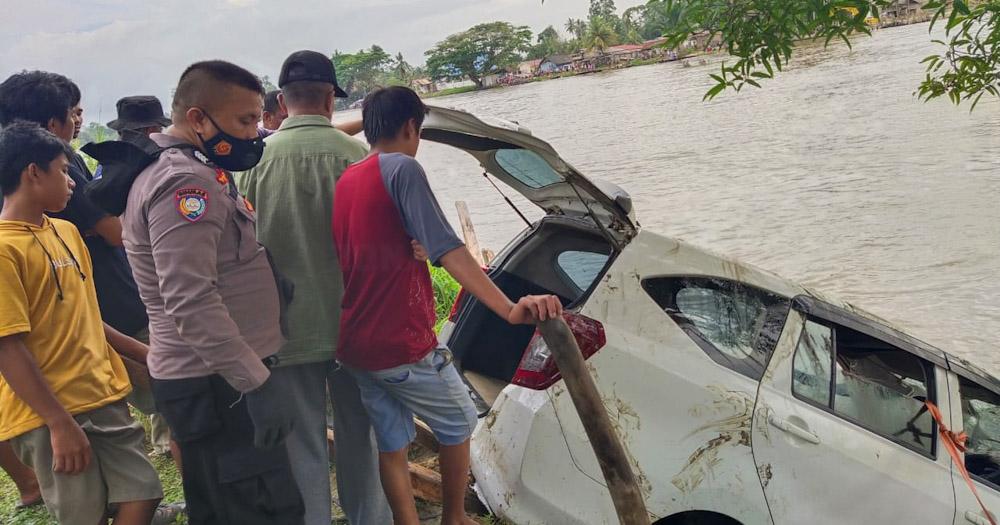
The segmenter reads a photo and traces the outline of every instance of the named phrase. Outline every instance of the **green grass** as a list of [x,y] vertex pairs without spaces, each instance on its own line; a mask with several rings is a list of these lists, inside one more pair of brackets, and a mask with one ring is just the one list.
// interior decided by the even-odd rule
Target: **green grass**
[[439,332],[443,323],[447,320],[454,302],[461,288],[459,284],[450,276],[444,268],[429,266],[434,291],[436,315],[437,319],[435,328],[435,332]]

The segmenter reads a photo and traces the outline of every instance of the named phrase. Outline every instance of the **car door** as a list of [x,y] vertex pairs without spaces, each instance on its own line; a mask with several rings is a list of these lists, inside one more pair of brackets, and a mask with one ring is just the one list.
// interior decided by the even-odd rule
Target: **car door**
[[[898,340],[860,323],[841,324],[816,315],[827,308],[809,308],[817,303],[797,298],[785,329],[796,331],[784,335],[762,380],[754,417],[752,448],[772,518],[776,525],[907,523],[943,524],[952,522],[955,505],[949,455],[940,447],[931,415],[924,409],[923,399],[938,400],[938,391],[947,399],[947,376],[945,370],[927,357],[945,365],[944,356],[918,355],[902,348],[907,340]],[[947,402],[941,410],[948,413]]]
[[[952,424],[956,431],[962,431],[968,436],[964,456],[964,461],[972,482],[985,506],[994,517],[1000,519],[1000,453],[1000,387],[997,380],[983,374],[973,373],[963,367],[955,367],[960,374],[951,376],[957,387],[952,390],[958,395],[952,395]],[[957,505],[955,524],[991,525],[983,509],[959,469],[955,469],[954,478]]]

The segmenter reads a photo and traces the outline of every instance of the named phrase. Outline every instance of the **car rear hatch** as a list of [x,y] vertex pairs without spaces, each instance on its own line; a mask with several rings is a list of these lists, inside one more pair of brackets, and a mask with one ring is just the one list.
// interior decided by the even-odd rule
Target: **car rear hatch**
[[517,191],[548,214],[590,218],[619,249],[636,234],[637,225],[630,196],[618,186],[606,182],[588,179],[558,155],[548,143],[533,136],[530,131],[516,123],[497,119],[480,119],[464,111],[430,106],[421,134],[423,139],[449,145],[466,151],[478,160],[485,171]]

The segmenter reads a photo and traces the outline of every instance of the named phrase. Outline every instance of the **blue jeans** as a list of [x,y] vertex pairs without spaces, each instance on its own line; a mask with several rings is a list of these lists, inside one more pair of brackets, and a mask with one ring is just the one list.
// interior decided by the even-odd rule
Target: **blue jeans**
[[392,515],[381,486],[378,467],[378,456],[370,421],[361,401],[357,384],[345,370],[338,369],[333,361],[272,368],[272,380],[277,380],[293,401],[288,410],[294,413],[295,427],[286,442],[293,474],[302,494],[306,510],[305,525],[329,525],[331,521],[331,509],[329,459],[327,440],[326,408],[328,394],[333,406],[337,481],[340,504],[351,525],[380,525],[392,523]]

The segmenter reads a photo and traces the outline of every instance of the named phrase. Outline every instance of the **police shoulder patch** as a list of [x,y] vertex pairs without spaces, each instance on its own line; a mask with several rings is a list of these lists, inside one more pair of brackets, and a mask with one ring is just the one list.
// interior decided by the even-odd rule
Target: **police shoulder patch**
[[176,207],[181,216],[190,222],[196,222],[202,218],[207,210],[208,200],[208,195],[206,191],[198,188],[185,188],[176,191],[175,195]]

